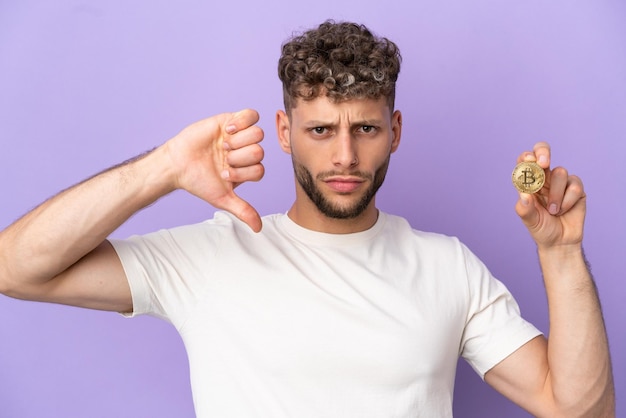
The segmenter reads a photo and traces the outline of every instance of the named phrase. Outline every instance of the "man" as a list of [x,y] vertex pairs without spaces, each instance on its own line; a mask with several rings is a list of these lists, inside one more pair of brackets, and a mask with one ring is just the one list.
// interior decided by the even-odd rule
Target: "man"
[[[381,417],[450,417],[456,360],[461,354],[490,385],[537,417],[607,417],[615,415],[612,376],[603,321],[593,281],[586,266],[581,247],[586,200],[581,181],[562,168],[550,169],[550,147],[543,142],[519,156],[518,161],[537,161],[546,171],[546,186],[536,195],[521,194],[516,210],[536,242],[549,301],[551,329],[548,340],[521,317],[512,296],[457,239],[413,230],[404,219],[380,212],[375,205],[376,192],[383,182],[391,154],[399,148],[402,131],[402,114],[394,108],[395,84],[401,64],[397,45],[356,24],[327,22],[283,44],[278,73],[283,83],[285,110],[277,112],[276,124],[280,147],[292,157],[296,182],[296,199],[287,214],[261,217],[252,206],[233,193],[238,184],[262,179],[262,131],[255,125],[259,115],[252,109],[218,115],[195,123],[153,151],[74,186],[47,201],[0,234],[0,291],[9,296],[120,312],[128,315],[149,314],[169,320],[180,332],[188,353],[196,411],[199,417]],[[222,210],[212,220],[121,241],[108,241],[107,236],[132,215],[175,189],[184,189]]]

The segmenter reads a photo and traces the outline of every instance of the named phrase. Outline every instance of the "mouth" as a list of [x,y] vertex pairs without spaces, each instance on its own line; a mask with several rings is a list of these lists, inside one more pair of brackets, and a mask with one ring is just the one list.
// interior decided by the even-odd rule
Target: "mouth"
[[360,177],[352,176],[331,176],[321,180],[330,188],[330,189],[338,193],[342,194],[346,194],[351,193],[359,189],[366,179]]

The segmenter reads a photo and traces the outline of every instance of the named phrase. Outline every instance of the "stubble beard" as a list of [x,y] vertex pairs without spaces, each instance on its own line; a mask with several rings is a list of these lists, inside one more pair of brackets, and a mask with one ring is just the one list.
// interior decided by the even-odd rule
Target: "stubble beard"
[[[362,214],[369,205],[384,181],[388,169],[390,158],[390,154],[385,160],[376,170],[372,179],[372,175],[368,173],[356,172],[350,172],[351,175],[356,175],[366,180],[371,180],[370,186],[368,188],[359,199],[349,206],[343,206],[336,203],[327,198],[317,186],[312,174],[305,166],[297,162],[292,153],[292,162],[296,178],[298,182],[306,194],[322,214],[330,218],[337,219],[353,219]],[[330,176],[340,174],[336,172],[321,172],[316,177],[316,181],[321,181]]]

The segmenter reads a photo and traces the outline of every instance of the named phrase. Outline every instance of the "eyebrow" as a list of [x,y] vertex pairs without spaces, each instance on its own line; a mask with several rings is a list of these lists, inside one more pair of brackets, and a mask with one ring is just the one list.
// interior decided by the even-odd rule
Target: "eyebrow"
[[[384,121],[377,119],[363,119],[350,124],[351,128],[359,126],[382,126]],[[332,127],[336,125],[336,123],[332,122],[317,120],[309,120],[311,121],[304,122],[303,125],[305,128],[320,127]]]

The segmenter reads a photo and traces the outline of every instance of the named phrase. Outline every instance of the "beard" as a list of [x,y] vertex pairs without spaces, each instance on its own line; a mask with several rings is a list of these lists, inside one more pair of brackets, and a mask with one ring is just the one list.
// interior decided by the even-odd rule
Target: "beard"
[[[292,153],[292,162],[296,178],[298,182],[306,194],[322,214],[330,218],[337,219],[352,219],[357,217],[363,213],[370,203],[383,183],[387,172],[390,160],[390,154],[385,160],[376,170],[373,176],[368,173],[358,172],[351,172],[350,175],[354,175],[366,180],[370,180],[370,185],[360,198],[348,205],[341,205],[328,199],[317,186],[311,172],[303,165],[297,162]],[[321,181],[330,176],[339,174],[341,173],[330,171],[319,173],[316,177],[316,181]]]

